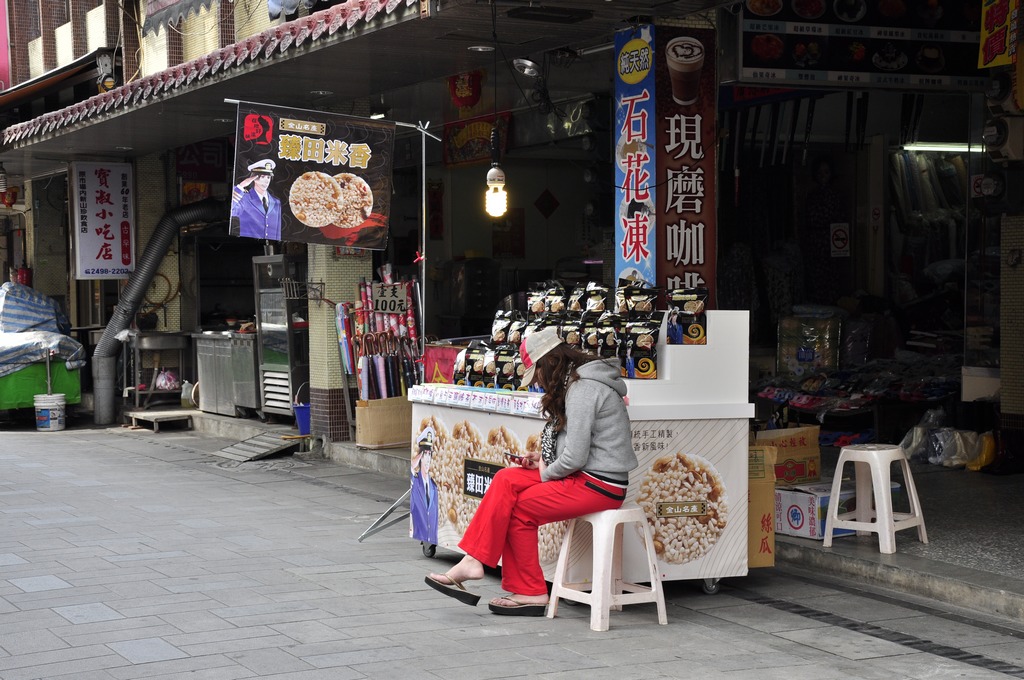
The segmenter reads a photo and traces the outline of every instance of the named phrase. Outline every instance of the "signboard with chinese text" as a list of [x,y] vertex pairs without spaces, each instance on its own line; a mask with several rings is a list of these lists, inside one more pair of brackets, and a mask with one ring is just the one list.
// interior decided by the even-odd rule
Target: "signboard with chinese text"
[[654,167],[655,159],[654,100],[654,27],[648,24],[617,32],[615,36],[616,69],[615,90],[615,221],[615,280],[627,278],[655,283],[655,208]]
[[982,0],[789,0],[746,0],[740,27],[740,81],[778,85],[873,87],[929,89],[985,89],[988,77],[976,69]]
[[372,311],[392,314],[406,312],[407,297],[405,284],[394,284],[372,283],[373,292]]
[[229,173],[233,150],[227,140],[219,138],[203,141],[179,147],[175,151],[176,172],[181,180],[188,181],[211,182],[225,182]]
[[1010,65],[1016,62],[1016,53],[1018,38],[1020,0],[984,0],[982,7],[981,35],[978,53],[978,68],[990,68]]
[[[0,51],[0,92],[10,88],[14,85],[11,81],[11,68],[9,52],[6,48]],[[0,3],[0,35],[8,36],[12,35],[9,29],[9,25],[7,13],[7,3]]]
[[656,183],[659,188],[659,200],[657,204],[657,285],[666,290],[685,288],[704,288],[708,290],[708,306],[713,307],[716,299],[717,217],[716,184],[716,128],[717,76],[714,56],[717,52],[717,38],[715,30],[690,28],[682,29],[658,26],[658,43],[665,46],[665,54],[655,59],[657,96],[656,111]]
[[238,107],[230,229],[232,235],[269,240],[325,244],[379,250],[386,246],[392,189],[392,169],[395,123],[334,114],[243,102]]
[[73,220],[76,279],[127,279],[135,267],[134,254],[134,187],[132,167],[129,163],[98,162],[73,162],[70,168],[73,202]]

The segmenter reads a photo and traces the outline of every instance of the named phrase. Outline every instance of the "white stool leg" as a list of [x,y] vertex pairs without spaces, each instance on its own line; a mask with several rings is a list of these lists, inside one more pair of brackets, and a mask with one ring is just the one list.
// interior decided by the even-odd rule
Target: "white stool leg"
[[839,498],[842,476],[842,470],[845,463],[844,456],[840,455],[834,475],[830,498],[826,516],[826,523],[823,538],[823,547],[831,547],[833,538],[832,533],[835,527],[835,524],[838,519]]
[[892,503],[890,469],[891,463],[885,463],[871,466],[870,482],[874,485],[874,496],[875,514],[879,545],[879,551],[884,554],[892,554],[896,552],[895,530]]
[[593,531],[593,560],[592,583],[591,620],[591,631],[607,631],[609,627],[609,614],[612,596],[612,567],[611,560],[614,548],[609,542],[614,543],[615,530],[614,525],[610,525],[605,522],[597,521],[592,523]]
[[928,542],[923,513],[918,495],[911,471],[909,462],[905,458],[900,461],[904,479],[907,490],[911,513],[919,519],[919,523],[917,526],[919,540],[926,545]]
[[611,570],[610,609],[617,611],[622,611],[622,605],[617,597],[623,593],[622,565],[622,547],[623,523],[616,523],[613,528],[613,552]]
[[576,522],[573,518],[568,523],[565,535],[561,546],[554,576],[546,614],[547,618],[554,618],[557,612],[558,602],[563,584],[565,583],[565,576],[572,539]]
[[[855,521],[867,523],[871,522],[877,515],[873,509],[874,503],[874,490],[872,484],[873,466],[866,462],[854,461],[855,473],[856,498]],[[871,532],[864,530],[858,530],[857,535],[862,536],[867,535]]]
[[657,558],[650,526],[645,519],[641,524],[643,531],[651,585],[657,607],[659,624],[662,625],[667,625],[667,613],[663,589],[657,564]]

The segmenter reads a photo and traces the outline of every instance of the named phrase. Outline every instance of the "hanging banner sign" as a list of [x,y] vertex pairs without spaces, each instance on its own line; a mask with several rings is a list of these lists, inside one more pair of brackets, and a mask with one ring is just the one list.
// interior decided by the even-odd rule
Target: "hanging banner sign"
[[615,191],[614,204],[616,212],[615,233],[615,280],[629,279],[655,283],[655,202],[656,198],[654,182],[655,146],[655,75],[652,61],[654,57],[654,26],[641,25],[634,28],[621,30],[615,34],[614,47],[616,55],[615,102]]
[[74,201],[73,216],[76,279],[125,279],[134,271],[134,184],[131,164],[100,162],[73,162],[70,169]]
[[320,112],[243,102],[238,107],[230,229],[232,235],[269,240],[312,243],[380,250],[386,246],[392,187],[392,170],[395,123]]
[[660,197],[657,214],[657,236],[658,248],[657,285],[665,290],[702,288],[708,290],[708,306],[713,308],[715,301],[717,238],[716,163],[717,148],[716,127],[717,78],[715,56],[717,52],[716,32],[711,29],[659,27],[657,43],[665,48],[659,49],[654,64],[657,87],[656,110],[656,179]]
[[978,69],[1007,66],[1016,62],[1016,52],[1018,40],[1018,32],[1019,0],[985,0],[982,4],[981,34],[978,53]]

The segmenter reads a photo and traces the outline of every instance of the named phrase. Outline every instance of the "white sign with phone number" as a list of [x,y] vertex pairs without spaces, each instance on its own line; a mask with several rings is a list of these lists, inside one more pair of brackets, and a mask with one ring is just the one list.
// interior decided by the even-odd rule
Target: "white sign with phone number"
[[74,198],[72,228],[74,232],[75,262],[76,279],[108,279],[127,278],[134,269],[134,186],[131,163],[116,163],[76,162],[71,164],[72,194]]

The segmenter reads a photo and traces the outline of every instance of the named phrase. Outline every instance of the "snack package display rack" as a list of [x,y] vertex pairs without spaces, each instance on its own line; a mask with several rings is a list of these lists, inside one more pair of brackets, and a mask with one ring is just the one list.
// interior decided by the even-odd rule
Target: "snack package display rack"
[[[626,502],[644,508],[656,542],[661,578],[671,580],[701,579],[706,592],[717,592],[719,578],[747,575],[748,430],[755,411],[748,394],[749,316],[748,311],[707,311],[707,345],[666,345],[664,328],[657,346],[658,378],[654,380],[627,380],[633,446],[641,465],[630,474]],[[504,452],[518,453],[538,448],[543,422],[539,394],[426,383],[409,391],[412,413],[410,506],[412,517],[409,536],[422,542],[424,553],[432,557],[436,546],[455,551],[492,476],[508,462]],[[644,581],[648,575],[645,553],[639,532],[624,532],[623,579]],[[548,579],[552,578],[566,523],[541,526],[539,541],[541,561]],[[583,576],[590,565],[589,549],[570,556],[570,577]]]

